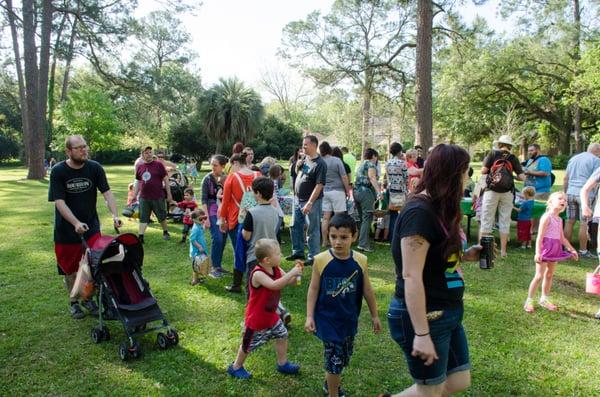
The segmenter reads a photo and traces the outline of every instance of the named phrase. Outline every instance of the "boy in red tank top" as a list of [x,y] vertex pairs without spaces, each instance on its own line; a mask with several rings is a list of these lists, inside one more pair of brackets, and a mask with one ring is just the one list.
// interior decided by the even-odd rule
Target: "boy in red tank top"
[[297,263],[295,267],[287,273],[279,267],[281,260],[281,253],[279,245],[276,240],[268,239],[261,239],[256,242],[255,251],[258,263],[249,276],[249,286],[250,294],[246,309],[245,320],[245,328],[242,343],[239,349],[235,362],[228,366],[227,372],[232,376],[241,379],[247,379],[252,376],[243,366],[245,360],[250,352],[272,339],[276,339],[275,344],[277,359],[276,369],[283,374],[297,374],[301,366],[287,361],[288,335],[287,330],[277,313],[277,309],[280,297],[280,292],[286,285],[295,284],[297,277],[301,275],[303,268],[302,263]]

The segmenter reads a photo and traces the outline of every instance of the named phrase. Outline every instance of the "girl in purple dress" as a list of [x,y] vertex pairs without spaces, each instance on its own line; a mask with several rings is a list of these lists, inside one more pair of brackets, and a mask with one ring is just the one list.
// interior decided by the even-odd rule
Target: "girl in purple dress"
[[[563,192],[556,192],[551,194],[548,200],[545,214],[541,217],[539,225],[536,247],[535,261],[536,265],[536,272],[534,277],[530,284],[528,292],[528,297],[523,308],[526,312],[531,313],[535,310],[533,299],[536,293],[538,285],[542,280],[542,293],[539,303],[542,307],[552,311],[558,310],[558,307],[550,301],[548,297],[551,287],[554,273],[557,262],[573,258],[578,261],[578,253],[564,236],[562,219],[558,215],[565,210],[567,203],[567,195]],[[565,252],[563,246],[569,250]]]

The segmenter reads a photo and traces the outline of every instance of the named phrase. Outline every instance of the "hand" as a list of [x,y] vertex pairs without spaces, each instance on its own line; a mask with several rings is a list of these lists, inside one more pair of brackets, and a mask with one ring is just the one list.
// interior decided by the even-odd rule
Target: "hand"
[[577,250],[573,249],[570,251],[572,254],[574,259],[577,261],[579,260],[579,256]]
[[535,254],[534,259],[535,262],[538,263],[542,263],[542,258],[540,254]]
[[220,226],[220,229],[222,233],[226,233],[228,230],[228,226],[226,221],[223,221]]
[[122,222],[118,217],[114,217],[113,219],[114,227],[118,229],[118,228],[122,227],[123,223]]
[[379,334],[381,332],[382,328],[381,322],[379,318],[380,317],[374,317],[373,319],[372,317],[373,330],[375,334]]
[[430,335],[420,336],[415,336],[413,342],[413,349],[411,355],[414,357],[418,357],[425,361],[424,365],[428,366],[432,364],[438,357],[436,353],[435,348],[431,339]]
[[304,328],[306,332],[313,333],[316,331],[315,323],[313,318],[311,317],[307,317],[306,320]]
[[89,229],[88,225],[85,223],[79,222],[75,224],[75,232],[78,234],[82,234],[88,231]]
[[211,226],[210,218],[208,217],[207,216],[204,222],[204,227],[207,229],[209,229]]
[[304,265],[302,261],[298,260],[296,260],[294,268],[289,272],[295,276],[302,275],[304,267]]
[[478,261],[480,258],[480,254],[483,247],[480,245],[473,245],[464,252],[462,259],[465,261]]
[[308,215],[308,213],[310,213],[313,204],[311,202],[307,202],[304,207],[303,207],[301,211],[303,215]]
[[592,211],[590,207],[588,206],[583,206],[582,211],[583,216],[587,217],[591,217],[592,215]]

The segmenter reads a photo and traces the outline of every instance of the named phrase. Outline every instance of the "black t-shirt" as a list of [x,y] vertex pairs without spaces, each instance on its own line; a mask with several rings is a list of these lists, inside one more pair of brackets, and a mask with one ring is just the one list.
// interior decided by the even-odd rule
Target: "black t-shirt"
[[[88,225],[89,231],[85,233],[86,239],[100,231],[100,224],[96,210],[97,190],[103,193],[110,189],[105,172],[100,164],[89,159],[81,169],[74,169],[68,166],[65,160],[52,167],[48,196],[49,201],[63,200],[78,220]],[[54,239],[55,243],[77,243],[81,241],[73,226],[63,218],[59,211],[55,207],[55,218]]]
[[[327,165],[320,155],[312,159],[305,158],[305,159],[300,168],[295,183],[295,193],[299,200],[308,201],[312,193],[317,184],[325,185],[326,181]],[[323,198],[323,191],[322,189],[317,199]]]
[[429,202],[417,198],[409,201],[401,212],[395,226],[392,250],[396,271],[396,284],[395,293],[398,298],[404,299],[404,280],[402,276],[403,264],[402,260],[401,239],[405,237],[419,235],[429,242],[430,246],[426,256],[423,272],[423,280],[426,298],[426,306],[428,311],[430,310],[461,306],[464,289],[464,282],[461,275],[457,270],[459,266],[458,253],[445,258],[443,244],[447,237],[440,223]]
[[483,162],[483,166],[489,169],[492,167],[495,161],[504,157],[510,162],[513,168],[513,172],[517,175],[521,174],[524,172],[521,164],[516,156],[506,151],[500,150],[494,150],[486,156]]

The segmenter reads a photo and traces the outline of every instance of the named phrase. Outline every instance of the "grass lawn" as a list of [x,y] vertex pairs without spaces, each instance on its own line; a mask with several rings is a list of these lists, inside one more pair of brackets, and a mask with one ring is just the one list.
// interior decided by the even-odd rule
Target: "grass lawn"
[[[260,349],[247,360],[246,368],[255,376],[249,381],[234,380],[225,373],[226,366],[233,361],[241,338],[240,323],[243,318],[245,300],[243,296],[229,294],[222,289],[231,279],[211,280],[203,285],[191,287],[188,248],[177,243],[182,225],[171,225],[172,241],[164,242],[157,224],[150,226],[146,236],[144,272],[168,320],[180,331],[180,346],[163,352],[157,347],[155,334],[145,335],[141,340],[143,359],[121,362],[117,354],[118,344],[125,336],[119,322],[109,322],[112,340],[95,345],[89,335],[96,319],[72,320],[68,313],[67,296],[56,270],[53,248],[53,205],[47,202],[47,181],[24,181],[26,172],[22,167],[0,167],[0,396],[44,395],[59,396],[111,395],[116,396],[318,396],[323,381],[322,346],[318,339],[303,332],[308,271],[301,286],[284,289],[283,300],[292,313],[289,358],[303,365],[300,376],[286,377],[275,372],[275,356],[272,344]],[[533,252],[521,250],[512,245],[507,260],[498,260],[494,270],[482,271],[475,262],[464,265],[466,284],[464,324],[468,334],[472,365],[473,384],[466,396],[599,396],[600,322],[592,317],[600,305],[600,299],[584,294],[585,273],[595,268],[596,260],[559,263],[552,296],[562,308],[557,314],[540,310],[531,316],[522,310],[527,287],[534,273]],[[412,384],[401,351],[389,336],[386,319],[386,310],[393,292],[395,275],[389,245],[379,244],[375,253],[369,255],[370,272],[384,329],[379,336],[371,332],[368,311],[364,304],[352,363],[344,372],[343,385],[349,396],[375,396],[379,392],[400,390]],[[131,173],[131,166],[111,166],[106,168],[110,184],[122,209]],[[98,206],[104,231],[111,233],[111,220],[100,198]],[[137,232],[137,222],[126,220],[122,232]],[[232,252],[228,243],[223,264],[231,270]],[[290,252],[289,238],[285,238],[284,254]],[[557,184],[563,180],[558,172]]]

